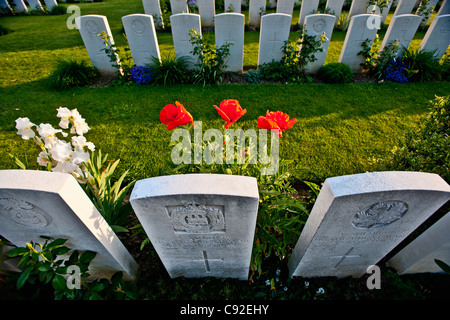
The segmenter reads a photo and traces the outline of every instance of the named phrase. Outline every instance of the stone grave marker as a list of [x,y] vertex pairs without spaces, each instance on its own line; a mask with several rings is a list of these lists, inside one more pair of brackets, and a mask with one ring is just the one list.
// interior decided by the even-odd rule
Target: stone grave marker
[[215,1],[213,0],[197,0],[197,4],[199,12],[199,14],[201,18],[201,23],[203,27],[213,27],[214,25],[215,5]]
[[56,1],[57,0],[44,0],[46,6],[49,11],[51,11],[53,7],[54,7],[58,5]]
[[226,13],[228,12],[241,13],[242,0],[225,0],[224,3],[224,12]]
[[450,266],[450,213],[448,213],[440,219],[404,248],[388,261],[387,265],[395,269],[398,274],[427,273],[443,273],[444,271],[436,264],[435,259],[441,260]]
[[152,15],[142,14],[133,14],[122,17],[125,32],[133,59],[136,66],[144,66],[152,62],[152,57],[154,57],[161,61],[157,37]]
[[264,15],[261,20],[261,26],[259,43],[258,64],[259,65],[273,61],[280,61],[283,57],[282,48],[286,40],[288,40],[289,36],[291,20],[291,16],[286,14],[273,13],[271,14]]
[[[432,7],[435,7],[439,0],[430,0],[425,4],[424,5],[425,9],[423,9],[427,12],[429,11],[427,10],[435,11],[430,9],[432,9]],[[425,16],[425,14],[422,14],[423,18],[421,25],[426,25],[426,24],[429,20],[431,16],[431,12],[429,16]],[[421,15],[420,11],[419,13],[420,8],[422,5],[422,1],[421,1],[418,8],[416,12],[417,15]]]
[[395,9],[394,16],[405,14],[411,14],[414,8],[417,1],[411,0],[399,0],[397,4],[396,11]]
[[143,5],[145,14],[150,15],[152,16],[155,24],[156,29],[157,28],[163,28],[164,24],[162,20],[162,14],[160,2],[159,0],[143,0]]
[[28,4],[29,4],[31,10],[34,10],[43,11],[43,8],[40,2],[38,1],[40,0],[28,0]]
[[185,13],[189,13],[188,5],[186,0],[170,0],[171,10],[172,15],[174,14]]
[[28,12],[28,10],[25,4],[24,4],[23,0],[13,0],[13,2],[15,5],[15,7],[16,11],[20,13],[21,12]]
[[256,179],[252,177],[210,174],[189,174],[183,175],[161,176],[137,181],[131,195],[130,200],[136,214],[171,278],[183,276],[189,278],[210,277],[248,279],[249,269],[257,214],[259,199],[258,189]]
[[276,9],[276,13],[283,13],[288,14],[292,16],[293,14],[295,0],[278,0]]
[[381,16],[369,14],[362,14],[360,15],[356,15],[351,18],[344,42],[343,48],[340,53],[339,62],[349,65],[353,72],[360,72],[362,69],[361,63],[364,63],[365,60],[363,56],[358,54],[362,49],[362,43],[367,39],[373,41],[376,35],[378,29],[368,20],[370,19],[374,22]]
[[351,6],[349,10],[349,16],[351,17],[353,16],[367,13],[367,8],[369,5],[369,0],[353,0]]
[[448,15],[437,16],[434,18],[425,35],[419,47],[420,50],[424,50],[435,51],[435,56],[440,59],[445,53],[450,43],[450,14],[446,14]]
[[245,15],[238,13],[223,13],[215,16],[215,43],[216,47],[219,47],[226,43],[230,43],[233,44],[229,47],[230,53],[228,59],[226,71],[237,72],[242,72],[243,68],[244,37],[244,31]]
[[41,236],[67,239],[66,246],[74,250],[83,251],[93,251],[98,253],[89,265],[91,278],[108,278],[117,271],[122,271],[126,279],[135,279],[137,270],[137,264],[108,224],[103,218],[74,177],[70,174],[33,170],[0,170],[0,234],[12,244],[22,247],[29,241],[42,244],[46,241]]
[[[331,39],[332,34],[335,23],[336,18],[334,15],[326,14],[313,14],[305,17],[305,34],[318,37],[324,32],[327,39]],[[317,52],[315,56],[317,60],[313,62],[309,62],[305,68],[307,72],[312,73],[316,73],[324,63],[326,58],[327,52],[329,46],[330,40],[326,40],[322,45],[323,52]]]
[[288,263],[290,276],[315,277],[334,276],[340,278],[349,276],[359,277],[365,274],[368,267],[377,263],[421,224],[450,199],[450,187],[439,175],[420,172],[374,172],[329,178],[326,179]]
[[346,0],[327,0],[326,7],[327,8],[328,8],[334,13],[332,13],[336,18],[335,24],[337,24],[339,20],[340,15],[342,10],[343,5],[345,1]]
[[261,19],[263,14],[265,14],[266,4],[266,0],[249,0],[249,12],[248,23],[250,27],[259,27],[261,24]]
[[196,14],[181,13],[179,14],[175,14],[170,16],[171,26],[171,30],[173,38],[174,46],[175,53],[177,58],[183,56],[188,58],[189,62],[190,68],[195,68],[195,64],[197,63],[197,57],[191,53],[194,48],[190,41],[190,37],[189,33],[191,29],[195,29],[201,35],[201,28],[200,15]]
[[[98,15],[87,15],[75,18],[75,20],[93,66],[103,73],[113,75],[117,73],[117,68],[113,66],[109,56],[102,50],[106,48],[104,41],[100,35],[104,31],[109,37],[109,43],[114,43],[112,35],[106,16]],[[116,59],[115,64],[119,65],[119,58],[116,54]]]
[[388,14],[389,14],[390,9],[394,1],[395,0],[388,0],[387,5],[387,7],[384,7],[381,13],[381,23],[384,23],[386,19]]
[[304,25],[304,20],[307,15],[309,15],[313,14],[313,12],[318,10],[319,0],[304,0],[303,2],[302,0],[299,18],[299,25],[302,26]]
[[6,1],[8,0],[0,0],[0,12],[11,13],[12,11],[12,10],[8,2]]
[[419,26],[422,19],[420,16],[411,14],[406,14],[404,15],[394,16],[391,21],[385,35],[379,50],[381,52],[385,46],[396,40],[400,41],[399,42],[399,49],[397,56],[401,55],[403,46],[406,50],[407,49],[415,34]]
[[449,14],[450,14],[450,1],[448,0],[444,0],[442,3],[440,8],[436,16],[444,15]]

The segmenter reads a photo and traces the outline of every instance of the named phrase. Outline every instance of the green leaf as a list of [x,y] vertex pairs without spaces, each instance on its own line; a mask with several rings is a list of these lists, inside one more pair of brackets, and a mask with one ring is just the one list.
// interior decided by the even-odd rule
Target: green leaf
[[37,269],[41,272],[45,272],[51,269],[52,269],[49,264],[45,263],[42,262],[37,265]]
[[66,281],[64,277],[60,275],[56,275],[53,279],[52,281],[52,285],[55,290],[61,291],[65,289],[66,285]]
[[444,262],[440,260],[436,259],[434,260],[435,262],[445,273],[450,274],[450,266],[448,265]]
[[26,248],[22,247],[18,247],[11,250],[7,253],[7,256],[12,258],[17,256],[22,255],[29,253],[29,250]]
[[91,251],[87,251],[83,253],[82,254],[80,258],[80,262],[85,263],[83,264],[88,264],[95,258],[96,254],[96,253]]
[[128,232],[130,231],[126,228],[118,225],[111,225],[112,230],[116,233],[124,232]]
[[68,240],[66,239],[57,239],[55,240],[49,244],[48,243],[47,250],[52,250],[60,247]]
[[22,288],[25,283],[29,277],[31,273],[33,270],[33,266],[29,266],[31,267],[26,268],[21,274],[18,279],[16,283],[17,289],[18,289]]
[[68,261],[68,265],[73,265],[77,263],[79,255],[79,252],[75,250],[70,256]]
[[70,251],[70,248],[63,246],[64,247],[60,247],[52,250],[52,254],[56,255],[58,255],[56,256],[65,254]]

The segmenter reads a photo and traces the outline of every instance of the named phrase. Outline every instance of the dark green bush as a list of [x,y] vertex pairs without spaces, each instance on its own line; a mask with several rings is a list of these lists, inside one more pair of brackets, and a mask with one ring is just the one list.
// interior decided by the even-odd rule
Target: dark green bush
[[94,67],[89,65],[84,61],[79,62],[75,60],[64,60],[59,62],[53,74],[49,78],[49,86],[55,89],[62,90],[74,87],[82,87],[91,84],[95,80],[98,75],[97,71]]
[[186,84],[191,82],[191,73],[188,67],[188,58],[184,57],[176,57],[172,53],[164,57],[161,57],[161,61],[153,56],[152,61],[148,66],[152,68],[153,79],[152,82],[158,85],[165,85]]
[[1,25],[0,26],[0,36],[2,36],[8,34],[12,32],[12,30],[8,28]]
[[450,181],[450,173],[449,169],[450,159],[450,96],[438,97],[431,102],[430,112],[417,131],[407,131],[405,138],[405,142],[401,145],[393,149],[391,156],[381,162],[381,170],[406,170],[430,172],[438,174],[448,182]]
[[286,82],[287,79],[293,77],[293,70],[288,66],[279,61],[274,61],[262,64],[257,68],[265,80],[276,82]]
[[440,59],[436,57],[434,51],[408,49],[403,53],[402,60],[407,66],[408,78],[409,81],[421,82],[428,81],[436,80],[440,80],[442,71],[442,67],[440,64]]
[[327,83],[350,83],[353,79],[353,74],[349,66],[345,64],[341,63],[328,63],[320,68],[317,75],[323,81]]
[[63,6],[59,5],[57,5],[52,8],[49,13],[51,14],[49,15],[63,15],[67,13],[67,8]]

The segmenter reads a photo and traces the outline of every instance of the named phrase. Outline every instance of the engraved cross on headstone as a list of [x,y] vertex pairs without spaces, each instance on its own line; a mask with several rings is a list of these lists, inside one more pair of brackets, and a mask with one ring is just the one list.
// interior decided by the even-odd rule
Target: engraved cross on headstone
[[340,259],[334,267],[335,268],[336,268],[347,258],[360,258],[360,255],[350,255],[351,251],[355,248],[353,247],[351,247],[343,256],[332,256],[329,258],[340,258]]
[[218,261],[223,262],[224,259],[223,258],[217,259],[212,259],[208,258],[207,253],[206,251],[201,251],[202,257],[202,259],[195,259],[190,261],[203,261],[205,265],[205,270],[208,274],[210,271],[210,267],[209,262],[212,261]]
[[276,32],[274,32],[273,35],[273,39],[269,40],[266,41],[272,44],[272,52],[274,52],[276,47],[278,49],[277,47],[280,46],[281,48],[280,44],[282,41],[278,39],[277,38],[278,33]]

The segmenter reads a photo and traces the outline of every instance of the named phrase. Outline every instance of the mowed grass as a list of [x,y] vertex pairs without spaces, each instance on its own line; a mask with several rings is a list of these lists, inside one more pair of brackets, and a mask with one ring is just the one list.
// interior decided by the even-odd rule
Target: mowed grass
[[[372,83],[340,85],[310,84],[221,85],[204,87],[191,85],[164,87],[110,87],[82,88],[59,92],[49,89],[45,82],[60,59],[76,58],[90,62],[78,30],[67,29],[66,22],[70,14],[60,16],[36,16],[2,17],[0,23],[15,31],[0,38],[0,169],[15,168],[15,164],[8,154],[12,153],[34,168],[37,149],[31,142],[22,140],[16,133],[14,120],[20,117],[29,117],[32,122],[57,124],[56,109],[60,106],[78,109],[92,129],[86,137],[113,159],[121,159],[120,171],[130,170],[129,178],[139,179],[160,174],[166,167],[169,159],[171,133],[159,122],[159,112],[166,104],[180,101],[189,111],[196,121],[203,121],[205,127],[221,128],[223,123],[213,106],[225,99],[237,99],[248,112],[233,127],[257,128],[257,118],[268,110],[285,112],[299,121],[281,137],[280,146],[282,159],[292,159],[301,170],[294,173],[295,179],[319,182],[330,176],[356,173],[373,170],[372,159],[385,157],[408,129],[415,128],[427,112],[427,102],[437,95],[448,95],[450,86],[445,82],[397,84],[393,83],[376,84]],[[126,46],[126,40],[122,33],[121,17],[128,14],[144,12],[141,0],[111,0],[100,3],[80,3],[81,14],[101,14],[107,16],[115,40],[120,50]],[[259,31],[245,33],[244,62],[245,67],[256,67],[259,44]],[[337,62],[346,33],[335,31],[332,36],[326,62]],[[157,32],[158,39],[162,55],[174,52],[171,33]],[[412,45],[417,47],[423,37],[423,33],[417,33]],[[295,38],[297,33],[291,33],[291,38]]]

